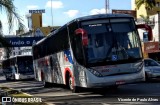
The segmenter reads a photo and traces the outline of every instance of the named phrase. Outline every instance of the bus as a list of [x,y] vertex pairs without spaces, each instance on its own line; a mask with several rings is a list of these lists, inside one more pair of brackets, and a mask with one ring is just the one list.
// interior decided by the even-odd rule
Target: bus
[[[133,17],[129,15],[125,14],[100,14],[96,15],[88,16],[77,18],[69,22],[58,29],[52,32],[47,36],[32,46],[33,58],[33,62],[35,75],[35,79],[39,81],[43,81],[45,87],[49,87],[50,83],[57,84],[63,84],[67,86],[74,92],[78,92],[80,88],[100,88],[110,87],[117,88],[119,85],[144,81],[145,77],[144,73],[143,60],[143,56],[141,48],[141,44],[138,32],[138,28]],[[144,28],[150,33],[151,30],[145,25],[141,25],[140,28]]]
[[3,73],[7,81],[10,80],[19,80],[30,79],[34,79],[35,77],[34,78],[33,62],[32,55],[16,55],[18,56],[14,56],[6,59],[2,61],[2,67]]

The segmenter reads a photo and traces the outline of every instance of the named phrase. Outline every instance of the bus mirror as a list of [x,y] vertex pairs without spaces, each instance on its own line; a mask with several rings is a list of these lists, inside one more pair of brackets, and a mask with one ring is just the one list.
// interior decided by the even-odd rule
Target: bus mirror
[[82,37],[82,42],[83,46],[87,46],[88,44],[88,36],[86,30],[85,30],[81,28],[80,28],[76,30],[75,31],[76,36],[77,35],[81,35]]
[[137,29],[145,29],[147,32],[148,41],[151,41],[153,38],[152,29],[149,25],[143,24],[139,24],[138,26],[137,24]]

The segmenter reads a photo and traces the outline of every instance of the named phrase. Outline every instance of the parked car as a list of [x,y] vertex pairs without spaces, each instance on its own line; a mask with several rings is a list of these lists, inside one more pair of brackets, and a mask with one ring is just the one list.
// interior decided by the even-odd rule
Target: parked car
[[150,58],[145,58],[144,61],[144,67],[146,79],[147,82],[147,80],[160,79],[160,64],[156,61]]

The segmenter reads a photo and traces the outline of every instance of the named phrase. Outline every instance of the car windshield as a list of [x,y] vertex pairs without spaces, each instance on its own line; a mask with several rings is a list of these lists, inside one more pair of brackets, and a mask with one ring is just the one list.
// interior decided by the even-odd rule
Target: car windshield
[[153,60],[151,60],[147,59],[149,60],[144,60],[145,67],[152,66],[160,66],[160,64],[157,62]]
[[135,29],[133,21],[130,19],[125,18],[123,19],[110,19],[110,21],[108,20],[100,20],[85,22],[82,23],[82,27],[87,31],[88,35],[89,43],[86,49],[86,54],[87,62],[89,63],[93,63],[107,61],[113,61],[126,60],[130,58],[134,59],[136,58],[140,58],[142,57],[140,48],[140,44],[137,33]]

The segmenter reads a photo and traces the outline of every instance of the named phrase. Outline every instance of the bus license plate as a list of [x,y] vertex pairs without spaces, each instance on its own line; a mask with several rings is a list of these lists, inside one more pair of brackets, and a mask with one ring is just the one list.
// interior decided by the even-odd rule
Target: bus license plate
[[116,81],[116,85],[126,84],[124,83],[126,82],[122,80],[120,81]]

